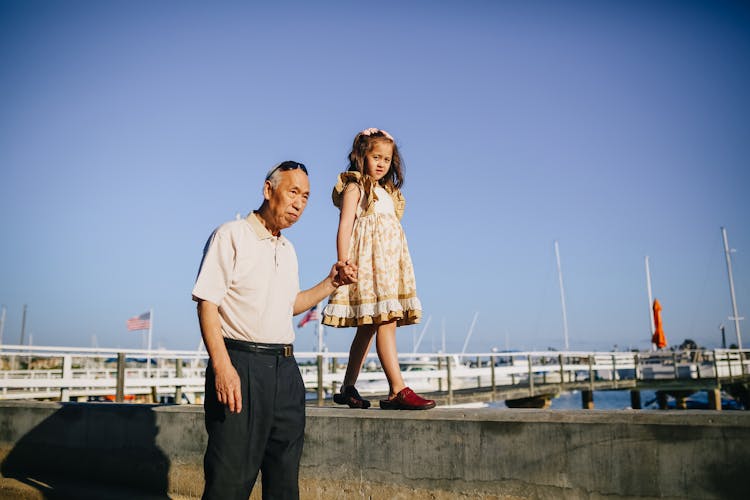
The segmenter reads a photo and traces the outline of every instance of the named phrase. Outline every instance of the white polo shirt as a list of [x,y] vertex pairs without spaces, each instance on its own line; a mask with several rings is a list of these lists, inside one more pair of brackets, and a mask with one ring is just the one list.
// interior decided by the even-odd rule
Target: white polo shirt
[[275,237],[266,228],[253,211],[245,219],[224,223],[213,234],[205,252],[192,294],[194,300],[206,300],[219,306],[219,310],[223,335],[227,338],[255,342],[286,344],[293,343],[295,336],[292,321],[294,303],[299,290],[298,261],[293,245],[282,235]]

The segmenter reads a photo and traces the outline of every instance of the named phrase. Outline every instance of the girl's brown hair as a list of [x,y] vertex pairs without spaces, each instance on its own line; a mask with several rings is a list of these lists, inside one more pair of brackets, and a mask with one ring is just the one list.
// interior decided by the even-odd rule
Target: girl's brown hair
[[367,154],[371,149],[375,143],[380,141],[391,143],[393,150],[390,168],[386,174],[379,182],[381,185],[390,187],[392,189],[398,189],[404,184],[403,167],[403,163],[398,150],[396,143],[388,133],[382,130],[376,129],[368,129],[358,133],[353,142],[352,149],[348,156],[349,162],[349,166],[348,171],[356,171],[363,175],[366,175],[365,164],[365,159]]

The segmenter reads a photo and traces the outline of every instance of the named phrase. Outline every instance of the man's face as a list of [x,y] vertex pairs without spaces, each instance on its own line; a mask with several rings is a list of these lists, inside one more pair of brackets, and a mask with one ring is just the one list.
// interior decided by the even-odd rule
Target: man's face
[[300,169],[291,170],[278,172],[280,180],[277,186],[273,187],[270,181],[266,181],[264,188],[264,196],[268,203],[270,222],[277,231],[290,227],[300,218],[306,206],[310,192],[308,175]]

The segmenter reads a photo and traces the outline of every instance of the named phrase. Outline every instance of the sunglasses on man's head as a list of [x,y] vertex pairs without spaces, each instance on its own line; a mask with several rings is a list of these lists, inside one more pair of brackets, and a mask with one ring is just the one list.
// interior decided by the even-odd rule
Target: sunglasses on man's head
[[284,171],[288,171],[297,169],[301,169],[307,176],[308,172],[305,165],[301,163],[293,161],[285,161],[272,168],[266,176],[266,180],[269,180],[275,172],[279,170]]

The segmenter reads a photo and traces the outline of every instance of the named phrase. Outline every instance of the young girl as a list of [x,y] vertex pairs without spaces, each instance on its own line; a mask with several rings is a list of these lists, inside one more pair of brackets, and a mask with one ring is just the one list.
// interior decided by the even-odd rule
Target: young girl
[[424,399],[405,386],[398,361],[396,343],[396,327],[418,323],[421,316],[421,304],[416,294],[415,278],[406,240],[400,221],[406,203],[399,189],[403,182],[401,158],[393,138],[383,130],[370,128],[356,134],[350,154],[348,171],[340,174],[333,192],[333,202],[341,211],[337,239],[338,260],[358,266],[358,279],[356,283],[341,287],[332,294],[323,314],[323,324],[336,327],[358,327],[350,349],[349,361],[340,394],[334,395],[334,402],[354,408],[369,408],[370,402],[360,396],[354,385],[375,336],[378,356],[390,386],[389,399],[379,401],[381,409],[429,409],[435,407],[435,401]]

